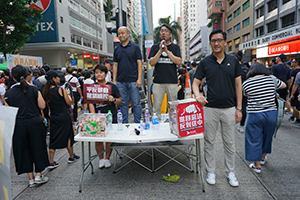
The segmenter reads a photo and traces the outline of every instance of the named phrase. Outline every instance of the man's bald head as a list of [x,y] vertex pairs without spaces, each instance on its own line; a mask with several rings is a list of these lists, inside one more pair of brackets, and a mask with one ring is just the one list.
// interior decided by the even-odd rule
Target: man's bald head
[[130,32],[129,28],[125,26],[121,26],[120,28],[119,26],[118,32],[120,30],[124,30],[128,32],[126,33],[130,33]]
[[129,41],[129,38],[130,32],[129,28],[125,26],[121,26],[120,28],[119,26],[118,33],[118,37],[121,42],[121,43],[126,45]]

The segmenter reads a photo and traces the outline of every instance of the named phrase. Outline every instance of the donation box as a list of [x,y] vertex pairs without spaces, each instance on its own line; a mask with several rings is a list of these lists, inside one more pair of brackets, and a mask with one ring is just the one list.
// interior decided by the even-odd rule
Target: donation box
[[106,114],[96,113],[84,113],[78,117],[79,119],[79,132],[81,132],[82,136],[97,137],[106,137],[109,132],[109,131],[106,118]]
[[168,103],[169,116],[169,120],[171,132],[179,137],[184,137],[197,134],[200,134],[204,132],[204,121],[203,106],[200,104],[194,99],[184,99],[186,100],[181,100],[173,101]]

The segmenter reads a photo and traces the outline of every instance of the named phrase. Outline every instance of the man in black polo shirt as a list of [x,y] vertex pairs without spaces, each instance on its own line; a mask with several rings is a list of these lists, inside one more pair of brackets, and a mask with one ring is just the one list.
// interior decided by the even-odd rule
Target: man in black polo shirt
[[[215,178],[215,167],[216,169],[214,147],[216,134],[220,122],[221,126],[221,133],[224,147],[226,172],[228,175],[228,180],[230,185],[235,187],[239,185],[238,181],[234,173],[235,161],[235,141],[234,137],[235,131],[235,124],[240,122],[242,115],[242,85],[241,78],[242,70],[237,58],[224,52],[224,47],[227,43],[226,38],[226,33],[221,30],[216,30],[211,32],[209,37],[210,43],[213,53],[202,60],[199,64],[194,76],[193,89],[196,99],[201,105],[205,105],[204,112],[205,125],[204,142],[204,154],[207,173],[206,179],[207,183],[213,185],[216,183]],[[207,91],[207,100],[199,90],[199,86],[203,77],[206,77]]]
[[142,84],[142,57],[140,49],[138,46],[130,41],[129,38],[130,33],[128,27],[123,26],[118,29],[118,36],[121,42],[115,49],[113,59],[114,62],[113,67],[113,82],[118,88],[121,94],[122,101],[120,107],[121,111],[123,115],[123,123],[128,123],[128,100],[132,101],[134,117],[134,123],[139,123],[142,112],[142,106],[141,108],[139,89]]
[[153,111],[161,120],[161,105],[166,92],[168,101],[173,101],[177,100],[177,87],[178,89],[177,69],[176,65],[180,65],[181,61],[181,56],[180,49],[178,45],[171,42],[172,33],[172,29],[166,24],[160,25],[160,37],[162,41],[152,46],[149,56],[149,62],[151,66],[155,66],[155,73],[153,83],[153,100],[154,104],[153,107]]

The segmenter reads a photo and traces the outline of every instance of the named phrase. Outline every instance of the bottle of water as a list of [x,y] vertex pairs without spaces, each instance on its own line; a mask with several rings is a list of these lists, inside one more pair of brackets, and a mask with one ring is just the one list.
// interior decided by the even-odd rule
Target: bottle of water
[[151,129],[150,128],[150,113],[147,107],[145,110],[145,130]]
[[111,130],[112,130],[112,115],[111,110],[108,110],[108,112],[106,116],[108,124],[108,129]]
[[158,130],[159,128],[159,119],[156,115],[156,113],[154,113],[152,119],[152,126],[154,130]]
[[117,118],[118,124],[118,131],[122,131],[123,130],[123,126],[122,123],[123,119],[121,111],[122,110],[118,110]]
[[142,130],[143,130],[145,125],[143,117],[141,115],[140,124],[139,128]]

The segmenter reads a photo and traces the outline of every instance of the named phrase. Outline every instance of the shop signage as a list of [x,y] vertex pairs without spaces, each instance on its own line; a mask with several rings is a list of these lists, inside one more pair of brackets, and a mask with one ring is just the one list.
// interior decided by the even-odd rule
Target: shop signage
[[12,66],[20,65],[29,67],[30,66],[42,66],[43,64],[43,62],[42,57],[29,56],[23,55],[7,54],[7,61],[8,67],[10,70],[14,67]]
[[91,58],[91,54],[86,54],[81,56],[84,58]]
[[213,24],[213,30],[218,30],[219,28],[218,24],[219,23],[215,22]]
[[277,41],[293,37],[300,36],[300,25],[292,27],[291,28],[280,31],[277,32],[272,34],[255,39],[241,44],[239,46],[239,50],[248,49],[255,47],[259,45],[267,45],[271,43],[277,42]]
[[296,52],[300,51],[300,47],[299,45],[300,41],[298,40],[296,41],[292,41],[279,44],[273,45],[268,46],[268,55],[276,55],[280,54]]
[[94,56],[91,58],[95,60],[96,59],[100,59],[100,56]]

